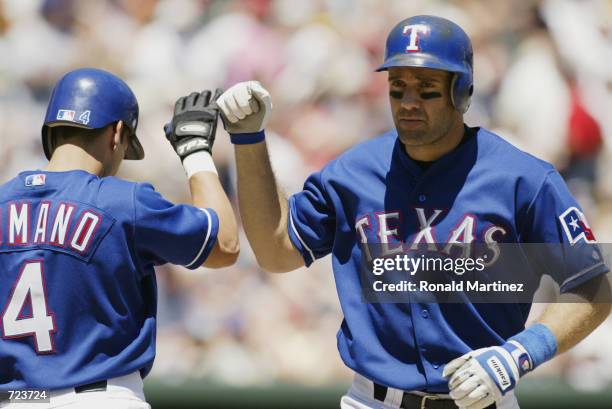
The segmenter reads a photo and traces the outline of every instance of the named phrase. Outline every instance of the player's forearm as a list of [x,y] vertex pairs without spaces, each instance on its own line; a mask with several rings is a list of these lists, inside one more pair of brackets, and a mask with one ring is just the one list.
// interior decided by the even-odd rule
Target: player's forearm
[[[547,326],[554,335],[557,341],[557,354],[567,351],[584,339],[592,332],[609,316],[611,308],[610,299],[610,286],[607,276],[600,276],[579,287],[566,297],[572,297],[572,303],[555,303],[548,306],[538,321]],[[577,302],[576,297],[580,297],[582,302]],[[563,296],[559,301],[563,301]]]
[[190,177],[189,182],[193,205],[202,208],[212,208],[217,214],[219,218],[219,228],[217,236],[217,241],[211,253],[204,264],[205,266],[215,268],[222,267],[234,264],[239,254],[239,247],[237,223],[235,217],[231,204],[225,193],[217,175],[211,172],[198,172]]
[[272,272],[286,272],[304,265],[303,260],[291,243],[287,230],[288,214],[288,201],[283,191],[277,185],[271,166],[267,149],[266,142],[261,143],[235,146],[238,177],[238,190],[239,206],[245,231],[259,264],[264,270]]
[[288,213],[288,200],[277,184],[273,174],[265,141],[265,128],[272,109],[272,100],[268,91],[258,81],[248,81],[236,84],[224,92],[216,101],[224,120],[224,126],[235,146],[238,178],[238,195],[240,212],[246,234],[261,268],[270,272],[286,272],[305,265],[301,255],[292,245],[287,229]]
[[176,101],[172,120],[164,126],[164,133],[179,157],[189,180],[189,184],[192,198],[192,204],[197,207],[213,209],[217,215],[219,223],[215,245],[208,255],[204,265],[208,267],[222,267],[232,265],[236,261],[239,251],[237,224],[232,207],[220,183],[212,157],[212,151],[215,137],[219,111],[215,101],[222,92],[218,89],[213,96],[210,90],[205,90],[199,93],[194,92],[186,96],[182,96]]

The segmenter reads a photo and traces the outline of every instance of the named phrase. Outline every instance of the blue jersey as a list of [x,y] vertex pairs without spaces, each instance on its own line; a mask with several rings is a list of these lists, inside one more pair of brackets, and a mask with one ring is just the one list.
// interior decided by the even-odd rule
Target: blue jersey
[[151,185],[128,182],[114,177],[100,177],[79,170],[66,172],[27,171],[0,187],[0,389],[31,388],[59,389],[76,386],[140,371],[143,378],[150,371],[155,355],[156,309],[157,300],[154,266],[169,262],[195,269],[202,264],[216,242],[219,220],[213,210],[172,204],[156,192]]
[[[550,275],[567,291],[608,270],[603,262],[593,259],[592,249],[587,246],[594,238],[581,210],[560,176],[551,165],[524,153],[494,134],[482,128],[471,128],[457,148],[427,167],[412,160],[406,153],[395,130],[354,147],[308,178],[303,190],[290,198],[288,230],[293,243],[309,265],[316,259],[331,253],[336,286],[344,318],[337,336],[339,352],[348,367],[378,383],[405,390],[419,390],[435,393],[448,393],[447,380],[442,377],[443,365],[470,350],[501,344],[508,338],[523,330],[530,308],[529,304],[508,304],[368,303],[363,300],[359,274],[365,243],[375,243],[392,248],[408,243],[521,243],[572,243],[574,256],[583,255],[585,261],[580,269],[551,269]],[[558,265],[567,264],[558,259]]]

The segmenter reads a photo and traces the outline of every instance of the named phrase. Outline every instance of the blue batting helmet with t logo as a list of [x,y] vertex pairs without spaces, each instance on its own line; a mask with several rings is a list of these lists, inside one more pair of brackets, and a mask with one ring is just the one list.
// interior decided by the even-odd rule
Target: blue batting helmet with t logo
[[50,159],[53,150],[51,134],[51,128],[58,126],[70,126],[88,129],[97,129],[102,128],[114,122],[122,121],[131,133],[130,144],[125,155],[125,159],[143,159],[144,151],[136,135],[139,110],[138,103],[135,96],[127,84],[115,75],[102,70],[91,68],[83,68],[69,72],[62,77],[54,87],[48,106],[42,130],[42,139],[45,156]]
[[403,20],[394,27],[387,38],[384,62],[376,71],[382,71],[392,67],[420,67],[448,71],[454,74],[451,85],[451,97],[454,107],[459,111],[463,113],[467,111],[473,90],[473,54],[471,42],[466,33],[456,24],[446,19],[434,16],[420,15]]

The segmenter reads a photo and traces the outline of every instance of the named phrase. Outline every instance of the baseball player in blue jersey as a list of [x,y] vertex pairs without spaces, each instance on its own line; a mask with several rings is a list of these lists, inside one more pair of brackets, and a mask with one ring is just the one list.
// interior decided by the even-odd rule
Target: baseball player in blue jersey
[[[610,304],[591,302],[593,290],[609,291],[605,265],[588,244],[596,241],[584,215],[553,166],[524,153],[486,129],[467,127],[462,121],[473,91],[471,42],[459,25],[435,16],[415,16],[398,23],[388,37],[384,63],[377,71],[388,71],[389,97],[395,128],[378,137],[353,147],[306,180],[303,190],[287,199],[276,183],[268,158],[264,130],[272,107],[270,95],[256,82],[237,83],[217,100],[236,151],[239,205],[246,233],[261,267],[269,272],[286,272],[311,263],[330,252],[337,290],[344,318],[337,336],[338,348],[344,363],[356,373],[353,385],[341,401],[341,408],[471,408],[519,408],[513,390],[522,375],[568,349],[594,330],[609,314]],[[550,268],[547,272],[559,283],[562,292],[572,292],[584,297],[585,303],[551,304],[535,325],[524,328],[530,305],[521,304],[370,303],[363,301],[359,272],[365,245],[378,243],[390,253],[403,246],[463,244],[468,243],[563,243],[571,246],[572,252],[553,255],[555,262],[546,267],[571,265],[569,258],[582,260],[582,268]],[[523,271],[532,271],[532,265],[522,264]]]
[[[50,390],[50,403],[34,407],[98,408],[148,408],[143,395],[142,380],[151,370],[155,354],[156,308],[156,285],[154,266],[170,262],[194,269],[202,266],[219,267],[233,264],[238,255],[237,228],[231,205],[220,184],[211,156],[218,113],[210,92],[194,93],[177,101],[172,122],[166,126],[166,135],[182,161],[189,180],[193,205],[175,205],[164,199],[150,184],[130,182],[114,177],[123,159],[143,159],[144,151],[136,135],[138,104],[131,90],[121,79],[105,71],[86,68],[69,72],[55,85],[42,130],[42,141],[49,164],[42,170],[25,171],[0,187],[0,392],[34,388]],[[23,404],[0,401],[0,407],[25,408]]]

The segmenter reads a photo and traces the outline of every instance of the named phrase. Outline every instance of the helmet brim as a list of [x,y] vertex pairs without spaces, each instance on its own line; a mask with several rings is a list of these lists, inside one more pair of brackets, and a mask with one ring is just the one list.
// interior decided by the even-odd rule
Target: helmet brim
[[130,143],[124,157],[127,160],[140,160],[145,157],[144,150],[142,146],[135,133],[131,134]]
[[425,68],[460,73],[467,73],[468,69],[459,64],[451,63],[439,59],[430,55],[418,53],[405,54],[397,55],[386,60],[381,66],[376,69],[376,72],[385,71],[392,67],[406,67]]

